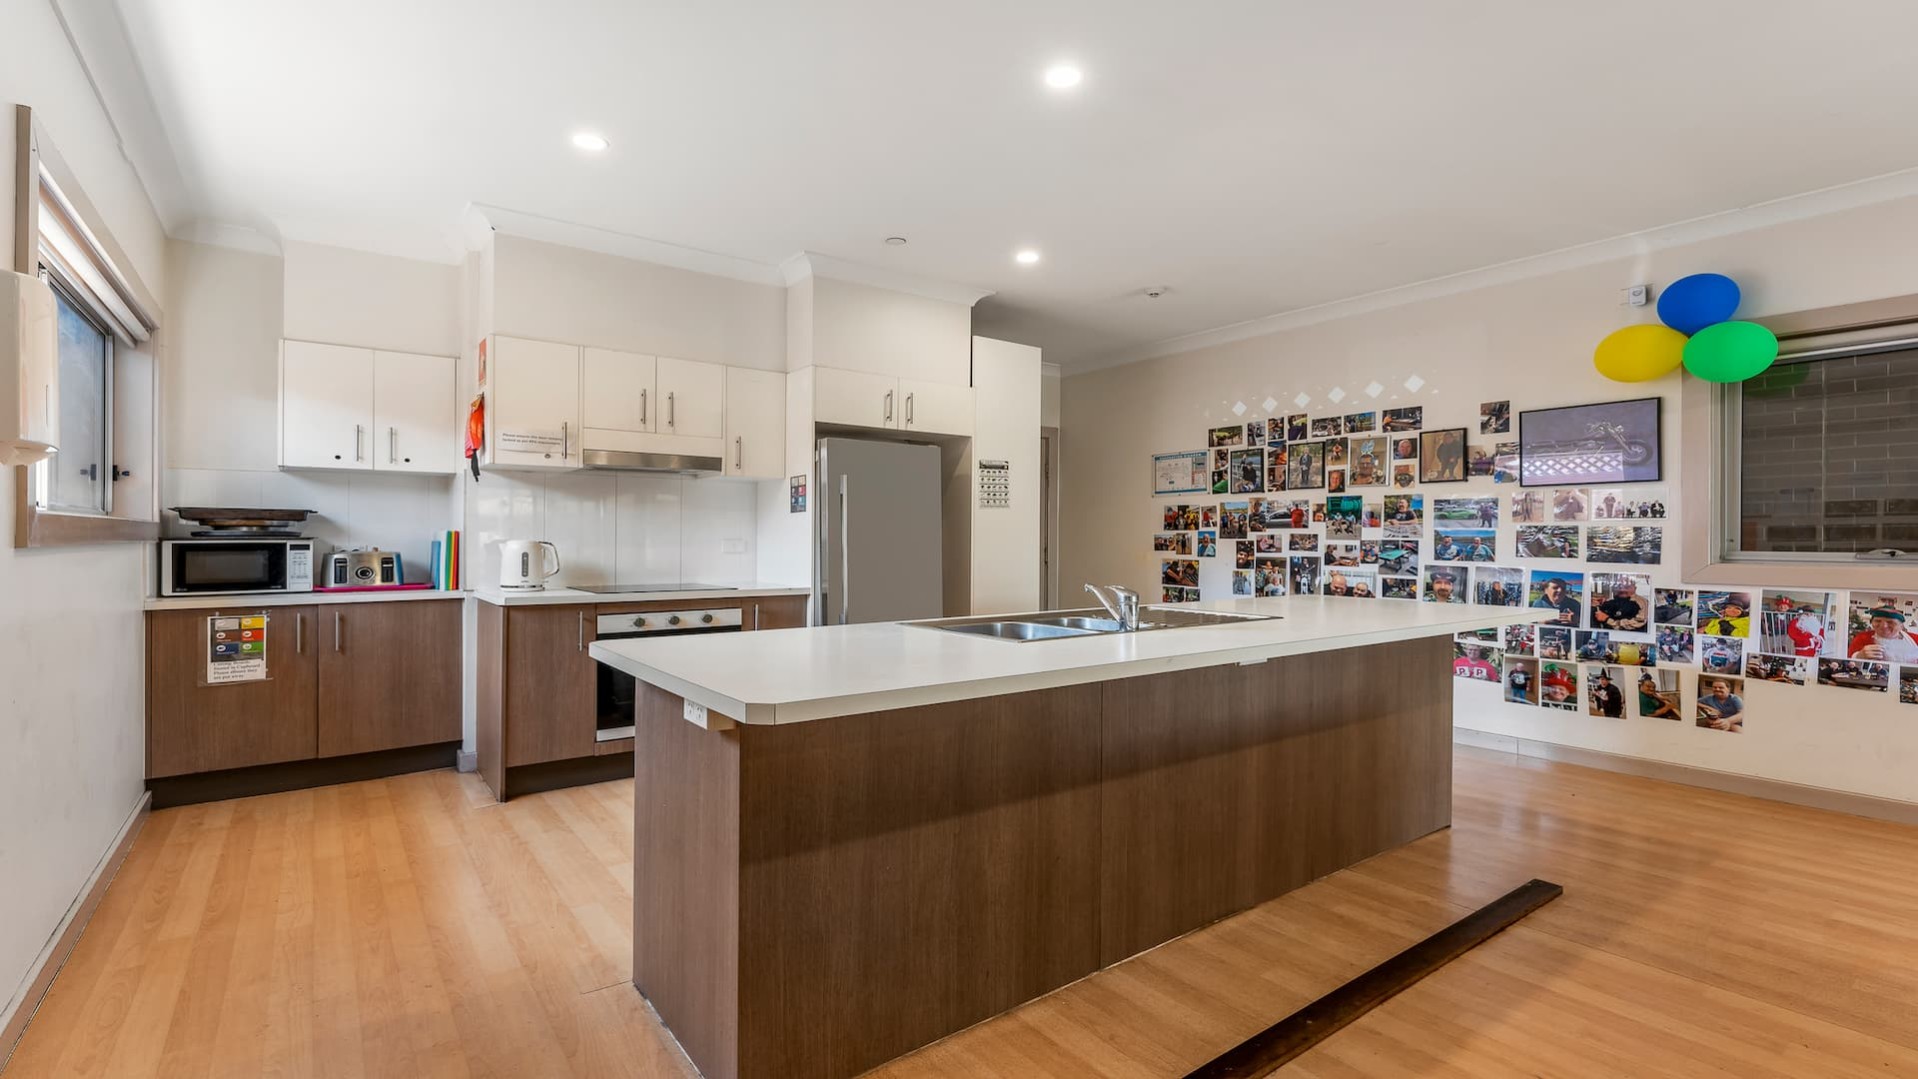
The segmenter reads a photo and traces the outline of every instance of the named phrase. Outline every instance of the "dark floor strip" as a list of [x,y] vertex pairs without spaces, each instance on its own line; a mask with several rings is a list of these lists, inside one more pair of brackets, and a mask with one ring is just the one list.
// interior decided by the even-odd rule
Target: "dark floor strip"
[[1251,1079],[1269,1074],[1359,1017],[1562,894],[1561,885],[1534,879],[1396,955],[1290,1015],[1191,1072],[1185,1079]]

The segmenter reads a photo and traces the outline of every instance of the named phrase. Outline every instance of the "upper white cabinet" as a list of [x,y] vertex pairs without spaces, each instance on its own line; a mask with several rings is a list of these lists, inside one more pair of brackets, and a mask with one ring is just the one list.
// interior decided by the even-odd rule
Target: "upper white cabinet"
[[660,357],[656,361],[656,392],[661,408],[655,431],[662,434],[701,438],[720,438],[724,433],[724,396],[726,383],[725,368],[720,365]]
[[451,474],[460,467],[454,359],[290,340],[282,342],[279,463],[282,467]]
[[654,391],[657,363],[655,357],[587,346],[583,351],[584,387],[583,426],[589,429],[643,433],[654,432],[657,412]]
[[495,467],[542,469],[571,469],[580,467],[584,431],[581,390],[582,352],[579,346],[499,336],[494,338],[487,388],[487,426],[488,462]]
[[373,356],[373,420],[372,457],[375,470],[426,473],[453,473],[459,470],[461,459],[454,362],[453,358],[381,351]]
[[971,387],[896,378],[892,376],[815,366],[815,417],[816,423],[914,431],[927,434],[970,435],[973,430],[974,395]]
[[782,373],[730,367],[725,369],[725,475],[745,478],[772,479],[785,477],[786,375]]
[[952,435],[971,435],[974,431],[975,396],[972,387],[940,383],[901,379],[899,389],[900,400],[898,412],[900,429]]
[[819,423],[893,429],[898,426],[899,405],[898,394],[899,380],[893,376],[815,366],[815,421]]

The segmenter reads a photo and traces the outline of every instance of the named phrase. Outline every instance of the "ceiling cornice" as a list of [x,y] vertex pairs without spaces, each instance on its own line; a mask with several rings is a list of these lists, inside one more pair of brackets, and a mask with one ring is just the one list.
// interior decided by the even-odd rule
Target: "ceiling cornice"
[[1912,169],[1742,207],[1685,221],[1387,289],[1168,338],[1156,342],[1066,363],[1066,376],[1181,354],[1288,330],[1562,272],[1879,203],[1918,196],[1918,169]]
[[993,291],[919,276],[841,259],[812,252],[800,252],[780,264],[784,283],[790,286],[811,277],[826,278],[874,287],[971,307],[985,297],[993,295]]

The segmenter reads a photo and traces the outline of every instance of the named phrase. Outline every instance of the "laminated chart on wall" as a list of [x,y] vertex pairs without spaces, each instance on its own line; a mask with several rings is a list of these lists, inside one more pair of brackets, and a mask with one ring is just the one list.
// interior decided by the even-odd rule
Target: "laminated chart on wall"
[[216,614],[207,618],[206,637],[207,646],[206,667],[204,684],[211,686],[260,681],[268,678],[266,651],[268,617],[264,611],[255,614],[239,615]]
[[1004,508],[1010,506],[1010,463],[1003,460],[981,460],[978,464],[978,505],[983,508]]

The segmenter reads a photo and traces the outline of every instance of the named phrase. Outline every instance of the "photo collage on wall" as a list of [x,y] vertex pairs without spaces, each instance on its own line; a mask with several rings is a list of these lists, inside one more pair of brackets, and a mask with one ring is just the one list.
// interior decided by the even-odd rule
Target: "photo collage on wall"
[[[1455,639],[1455,673],[1462,679],[1496,684],[1509,702],[1609,719],[1656,718],[1720,732],[1742,732],[1752,682],[1889,694],[1918,705],[1918,594],[1677,588],[1665,545],[1673,511],[1662,468],[1661,399],[1645,399],[1522,411],[1506,400],[1479,403],[1474,426],[1428,425],[1427,404],[1329,413],[1289,412],[1207,428],[1204,449],[1154,455],[1155,494],[1216,496],[1212,503],[1166,502],[1152,541],[1160,566],[1163,603],[1200,601],[1208,585],[1231,597],[1326,596],[1357,600],[1499,605],[1553,612],[1548,619]],[[1205,566],[1229,557],[1216,579]]]

